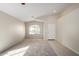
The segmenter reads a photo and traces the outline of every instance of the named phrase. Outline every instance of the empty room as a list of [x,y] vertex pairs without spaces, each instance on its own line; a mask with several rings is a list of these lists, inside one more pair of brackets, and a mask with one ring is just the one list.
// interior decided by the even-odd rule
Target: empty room
[[0,3],[0,56],[79,56],[79,45],[78,47],[79,43],[79,3]]

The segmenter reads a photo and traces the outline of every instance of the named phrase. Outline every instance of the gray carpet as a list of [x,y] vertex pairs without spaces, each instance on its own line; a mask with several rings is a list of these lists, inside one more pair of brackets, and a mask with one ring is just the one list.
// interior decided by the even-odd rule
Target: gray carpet
[[5,51],[1,54],[0,55],[3,56],[56,56],[56,54],[52,48],[49,44],[48,41],[44,40],[37,40],[39,39],[35,40],[33,40],[29,39],[31,40],[25,39],[24,41],[20,43],[15,46],[14,46],[11,48]]
[[57,56],[55,55],[62,56],[79,56],[79,55],[74,52],[63,45],[54,40],[53,41],[49,41],[40,39],[25,39],[25,40],[14,46],[8,49],[2,53],[1,52],[0,56]]
[[56,53],[54,51],[47,42],[38,42],[31,45],[31,46],[24,55],[24,56],[28,55],[29,56],[56,56]]

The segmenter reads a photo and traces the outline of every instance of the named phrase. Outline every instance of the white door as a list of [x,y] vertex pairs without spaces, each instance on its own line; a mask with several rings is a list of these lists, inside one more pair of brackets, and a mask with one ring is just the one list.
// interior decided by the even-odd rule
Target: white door
[[54,24],[48,24],[47,35],[49,40],[50,39],[55,39],[56,37],[56,31],[55,33],[56,29],[55,27],[57,26]]

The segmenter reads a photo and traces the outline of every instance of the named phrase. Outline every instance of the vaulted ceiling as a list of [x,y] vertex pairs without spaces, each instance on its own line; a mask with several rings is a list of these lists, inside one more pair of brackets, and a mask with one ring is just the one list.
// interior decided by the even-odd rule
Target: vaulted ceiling
[[23,21],[27,21],[29,17],[30,19],[31,17],[36,18],[41,17],[47,15],[51,15],[58,14],[64,11],[67,7],[71,5],[72,4],[60,3],[27,3],[24,5],[19,4],[21,3],[0,3],[0,11],[2,11],[10,15],[19,19]]

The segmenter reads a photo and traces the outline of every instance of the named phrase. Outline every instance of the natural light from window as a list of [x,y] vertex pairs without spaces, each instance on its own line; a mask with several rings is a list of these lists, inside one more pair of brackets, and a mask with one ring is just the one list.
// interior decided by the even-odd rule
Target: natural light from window
[[31,25],[29,28],[29,34],[40,34],[40,26],[38,25]]

